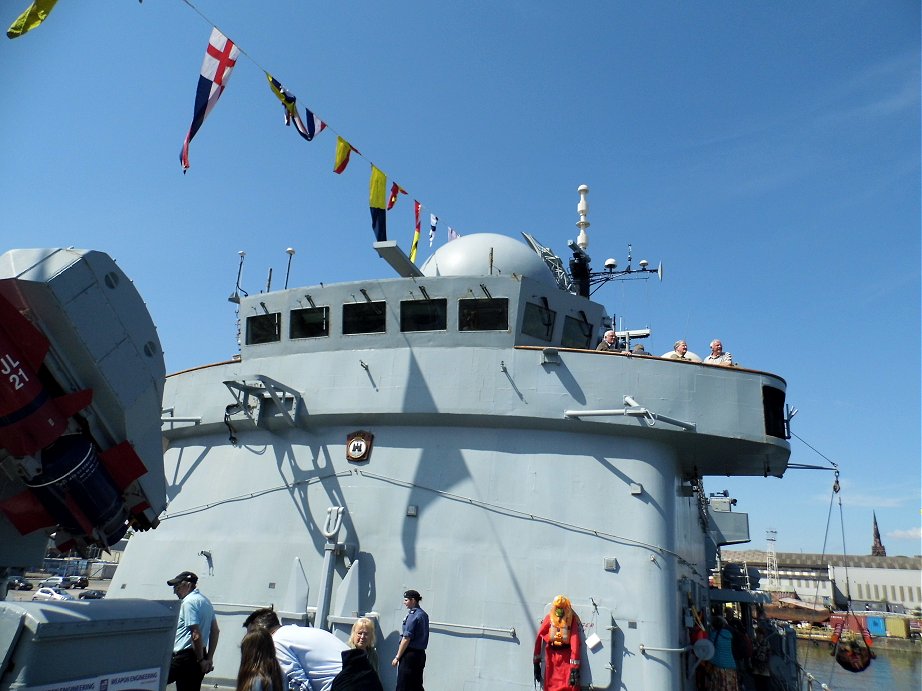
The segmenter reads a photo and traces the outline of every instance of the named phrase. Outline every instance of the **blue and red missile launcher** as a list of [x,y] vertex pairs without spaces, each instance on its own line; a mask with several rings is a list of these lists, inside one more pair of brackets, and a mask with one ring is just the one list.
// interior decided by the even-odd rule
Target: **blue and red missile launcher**
[[57,547],[64,552],[75,549],[79,552],[94,544],[106,549],[122,538],[129,527],[140,531],[154,527],[165,502],[159,429],[159,408],[164,376],[162,355],[154,326],[134,287],[107,255],[77,250],[19,250],[0,256],[0,466],[11,481],[0,484],[0,512],[24,536],[43,529],[54,534]]

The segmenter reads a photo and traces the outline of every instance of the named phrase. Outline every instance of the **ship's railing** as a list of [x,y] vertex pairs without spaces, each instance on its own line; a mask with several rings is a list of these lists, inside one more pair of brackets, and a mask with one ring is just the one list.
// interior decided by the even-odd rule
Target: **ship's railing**
[[429,623],[430,629],[443,629],[476,631],[480,631],[485,633],[502,634],[514,639],[517,636],[515,628],[502,628],[479,625],[470,625],[454,623],[431,621]]
[[577,348],[558,346],[548,346],[514,345],[515,350],[524,350],[541,351],[544,356],[544,364],[561,364],[560,353],[577,353],[589,356],[596,356],[604,358],[623,358],[644,361],[667,363],[677,366],[689,366],[709,369],[714,368],[741,373],[768,375],[785,383],[784,378],[774,373],[738,365],[728,366],[713,365],[708,363],[663,357],[647,353],[639,354],[628,351],[598,351],[594,349]]

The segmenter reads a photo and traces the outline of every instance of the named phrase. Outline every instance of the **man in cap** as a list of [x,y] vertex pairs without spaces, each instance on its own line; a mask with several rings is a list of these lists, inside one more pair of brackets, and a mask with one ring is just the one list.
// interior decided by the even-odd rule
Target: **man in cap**
[[426,651],[429,635],[429,619],[427,614],[420,606],[421,595],[418,591],[411,589],[405,592],[403,601],[408,613],[404,619],[397,654],[392,661],[392,666],[398,667],[396,691],[423,691],[423,673],[426,661]]
[[213,670],[213,655],[218,643],[219,631],[212,604],[197,588],[197,575],[188,571],[184,571],[166,582],[181,601],[178,622],[167,684],[175,682],[177,691],[200,691],[204,675]]

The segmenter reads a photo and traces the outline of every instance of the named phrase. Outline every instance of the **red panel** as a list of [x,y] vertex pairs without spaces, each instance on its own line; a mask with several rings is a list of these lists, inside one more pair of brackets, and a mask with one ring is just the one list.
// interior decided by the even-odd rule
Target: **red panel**
[[23,536],[27,535],[39,529],[56,525],[56,521],[44,508],[32,492],[28,490],[0,502],[0,509]]
[[100,459],[118,489],[123,491],[135,480],[148,472],[146,468],[130,443],[126,441],[115,446],[100,454]]
[[[5,448],[11,455],[19,457],[34,455],[60,437],[67,429],[67,420],[92,402],[92,390],[84,390],[48,400],[37,409],[12,422],[0,427],[0,447]],[[4,381],[0,375],[0,412],[10,400],[11,391],[3,387]],[[24,408],[7,412],[7,417],[15,418]],[[31,403],[32,399],[25,404]]]
[[17,345],[17,349],[31,369],[38,370],[42,363],[49,349],[49,341],[41,331],[18,310],[3,294],[15,293],[15,279],[0,280],[0,329],[8,334],[9,340]]

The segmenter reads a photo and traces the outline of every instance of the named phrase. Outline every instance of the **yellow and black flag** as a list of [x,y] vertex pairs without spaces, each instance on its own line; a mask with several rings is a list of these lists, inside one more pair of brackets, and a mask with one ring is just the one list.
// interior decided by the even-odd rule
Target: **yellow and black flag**
[[369,187],[370,191],[370,208],[372,223],[372,227],[377,241],[380,242],[387,240],[386,229],[386,175],[372,164]]

